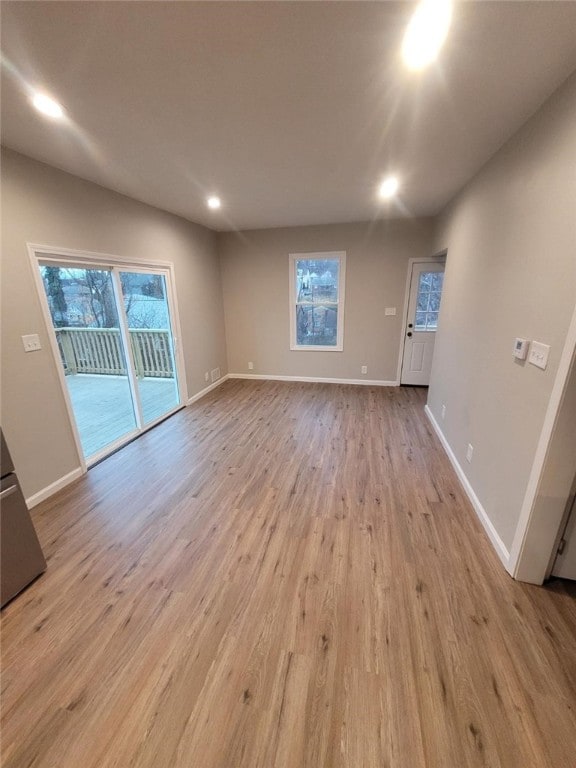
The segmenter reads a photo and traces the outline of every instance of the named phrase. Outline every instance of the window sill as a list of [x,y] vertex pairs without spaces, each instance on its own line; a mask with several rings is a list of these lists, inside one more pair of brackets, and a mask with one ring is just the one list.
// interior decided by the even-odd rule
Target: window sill
[[342,352],[343,350],[343,345],[331,346],[309,345],[311,346],[295,345],[290,345],[290,351],[319,351]]

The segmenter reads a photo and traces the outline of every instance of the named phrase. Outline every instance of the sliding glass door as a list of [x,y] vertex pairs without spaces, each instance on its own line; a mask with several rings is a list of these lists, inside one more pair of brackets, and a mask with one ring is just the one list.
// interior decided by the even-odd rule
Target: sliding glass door
[[162,271],[79,264],[63,260],[51,259],[38,262],[70,403],[85,461],[92,464],[181,406],[173,330],[173,320],[169,298],[169,273]]
[[122,295],[128,328],[139,396],[144,424],[149,424],[178,406],[180,401],[174,351],[172,327],[165,275],[157,272],[140,272],[128,270],[120,272]]

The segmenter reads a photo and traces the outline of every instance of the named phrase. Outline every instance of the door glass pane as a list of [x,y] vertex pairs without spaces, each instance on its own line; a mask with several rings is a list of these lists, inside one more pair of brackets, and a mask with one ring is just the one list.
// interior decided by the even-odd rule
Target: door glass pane
[[431,285],[433,274],[432,272],[420,272],[420,285],[422,288],[429,289]]
[[109,445],[135,430],[137,426],[127,370],[126,357],[121,336],[117,308],[110,270],[62,265],[44,264],[39,267],[48,302],[82,447],[86,460],[100,453]]
[[426,326],[426,312],[416,312],[416,319],[415,326],[417,330],[425,330]]
[[415,329],[421,331],[437,331],[438,315],[441,298],[441,293],[443,285],[444,272],[439,272],[421,272],[419,279],[417,299],[417,308],[415,320]]
[[147,272],[143,273],[125,271],[120,273],[120,277],[130,340],[142,410],[144,424],[148,424],[177,407],[180,402],[174,354],[173,338],[165,278],[163,274]]
[[436,272],[432,273],[431,282],[431,290],[436,291],[442,291],[444,275],[444,272]]
[[428,310],[432,312],[438,312],[440,304],[440,293],[432,292],[429,295],[429,303]]

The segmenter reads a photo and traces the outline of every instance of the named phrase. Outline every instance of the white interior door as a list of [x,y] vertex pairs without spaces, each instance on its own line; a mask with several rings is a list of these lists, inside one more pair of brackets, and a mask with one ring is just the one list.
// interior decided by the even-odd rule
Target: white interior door
[[556,558],[552,571],[552,575],[557,577],[576,580],[576,496],[572,495],[571,500],[571,509],[566,527],[561,540],[561,548]]
[[426,386],[429,384],[443,284],[444,272],[444,262],[427,262],[413,262],[411,273],[408,308],[401,375],[401,384]]

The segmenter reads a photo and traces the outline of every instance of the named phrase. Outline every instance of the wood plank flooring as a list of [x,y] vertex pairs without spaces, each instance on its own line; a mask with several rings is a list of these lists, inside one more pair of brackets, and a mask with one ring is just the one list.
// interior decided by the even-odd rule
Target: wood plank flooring
[[34,510],[34,518],[49,564],[48,572],[3,611],[2,740],[4,768],[525,768],[576,768],[576,590],[566,581],[539,588],[514,582],[499,564],[423,412],[424,390],[236,380],[229,382],[91,470],[84,478]]

